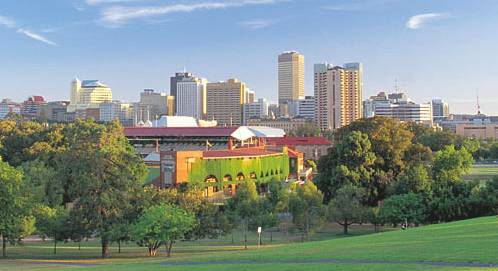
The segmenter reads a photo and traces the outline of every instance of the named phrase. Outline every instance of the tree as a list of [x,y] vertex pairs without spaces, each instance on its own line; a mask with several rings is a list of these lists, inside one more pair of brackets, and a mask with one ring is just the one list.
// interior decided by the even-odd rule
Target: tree
[[392,194],[406,194],[411,192],[424,194],[427,199],[432,193],[432,183],[429,177],[429,175],[425,166],[421,164],[418,164],[413,166],[408,167],[402,174],[398,176],[397,180],[392,184]]
[[259,198],[257,193],[256,186],[254,182],[250,180],[243,183],[239,184],[236,195],[227,201],[227,208],[229,212],[230,217],[233,222],[238,221],[242,226],[244,230],[244,246],[247,250],[247,233],[249,225],[250,220],[257,216],[259,211],[257,207]]
[[366,218],[368,209],[362,205],[362,201],[365,196],[364,189],[349,184],[344,186],[337,191],[337,195],[331,200],[328,206],[328,215],[330,220],[342,226],[344,234],[347,235],[349,226],[355,223],[360,223]]
[[69,216],[68,211],[61,207],[51,208],[44,205],[40,205],[35,208],[36,226],[38,234],[43,237],[48,237],[53,239],[54,243],[54,254],[57,254],[57,242],[67,240],[68,236],[68,232],[66,227],[68,222]]
[[435,158],[432,169],[433,174],[433,178],[437,183],[442,184],[449,182],[455,182],[460,180],[462,174],[468,171],[474,162],[471,153],[469,153],[465,147],[460,148],[462,149],[457,149],[452,145],[446,146],[443,150],[436,152]]
[[304,137],[308,137],[319,136],[320,134],[320,130],[314,123],[310,122],[306,122],[303,126],[301,126],[294,130],[289,132],[290,137],[291,136]]
[[377,198],[378,188],[372,182],[372,178],[374,173],[373,166],[376,159],[375,155],[371,150],[372,145],[369,140],[368,135],[358,131],[353,131],[330,150],[329,154],[321,158],[318,165],[319,173],[317,180],[317,185],[324,194],[326,203],[336,195],[338,190],[345,185],[350,184],[364,187],[369,190],[373,198]]
[[417,225],[425,221],[425,207],[423,203],[423,199],[421,195],[416,194],[412,193],[400,195],[395,195],[390,197],[385,200],[383,205],[381,209],[381,214],[380,214],[382,221],[396,225],[406,222],[410,224],[414,224]]
[[65,197],[64,201],[71,204],[70,220],[81,225],[77,227],[83,237],[90,237],[96,234],[101,237],[102,251],[102,257],[107,257],[110,240],[113,229],[123,221],[122,219],[130,205],[135,190],[140,190],[146,172],[144,162],[135,152],[123,134],[121,125],[116,121],[108,125],[102,125],[95,123],[91,120],[87,121],[78,120],[66,126],[64,132],[64,151],[59,154],[57,161],[58,176],[64,179]]
[[34,217],[30,215],[31,211],[31,206],[28,200],[28,195],[26,195],[24,181],[22,171],[11,167],[8,163],[4,162],[0,159],[0,204],[1,208],[0,215],[0,234],[2,238],[2,253],[3,257],[6,257],[6,246],[7,242],[14,244],[19,243],[22,238],[32,233],[35,229],[34,225],[35,221]]
[[289,196],[289,210],[292,215],[293,222],[299,230],[300,229],[307,238],[318,228],[322,225],[324,213],[324,209],[322,204],[323,200],[323,195],[312,182],[307,182],[302,185],[295,183]]
[[167,250],[167,257],[170,257],[173,244],[184,237],[187,232],[193,228],[196,222],[194,216],[186,211],[177,206],[170,204],[162,204],[155,206],[153,206],[145,210],[132,227],[132,234],[133,238],[141,246],[146,246],[148,249],[149,256],[155,256],[159,248],[163,245],[165,245]]

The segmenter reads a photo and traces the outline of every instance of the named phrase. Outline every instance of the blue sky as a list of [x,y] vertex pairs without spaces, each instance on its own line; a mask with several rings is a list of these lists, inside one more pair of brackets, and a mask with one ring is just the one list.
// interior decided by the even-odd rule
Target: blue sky
[[81,79],[99,79],[113,87],[114,98],[129,101],[138,100],[140,91],[145,88],[153,88],[159,91],[169,91],[169,77],[176,71],[182,71],[184,67],[195,74],[216,81],[234,77],[244,81],[260,96],[275,101],[277,96],[276,61],[278,53],[288,50],[298,50],[306,56],[306,94],[313,93],[312,64],[327,61],[338,65],[348,62],[362,62],[364,66],[364,97],[375,94],[380,90],[392,90],[396,78],[400,87],[416,101],[423,102],[439,96],[450,102],[452,112],[475,113],[476,93],[480,94],[482,111],[488,114],[498,114],[498,0],[440,0],[436,1],[418,0],[161,0],[17,0],[0,2],[0,98],[8,97],[21,101],[30,95],[39,94],[51,100],[69,98],[69,83],[76,75]]

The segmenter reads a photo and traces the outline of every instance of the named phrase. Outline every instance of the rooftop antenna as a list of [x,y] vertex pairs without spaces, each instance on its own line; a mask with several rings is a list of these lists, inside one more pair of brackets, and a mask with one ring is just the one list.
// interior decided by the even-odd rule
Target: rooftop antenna
[[399,87],[398,80],[399,79],[395,78],[395,83],[394,87],[396,95],[397,94],[399,94]]
[[477,115],[481,115],[480,99],[479,98],[479,89],[476,90],[477,94]]

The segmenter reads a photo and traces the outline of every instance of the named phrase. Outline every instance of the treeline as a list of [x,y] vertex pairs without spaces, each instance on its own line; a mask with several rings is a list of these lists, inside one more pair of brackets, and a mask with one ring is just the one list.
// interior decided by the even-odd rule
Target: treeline
[[404,123],[388,118],[375,117],[370,119],[362,119],[336,131],[334,135],[334,145],[318,164],[319,174],[316,179],[317,186],[324,194],[326,203],[330,203],[330,208],[335,209],[335,220],[345,225],[345,233],[348,224],[369,221],[375,224],[390,224],[395,225],[433,223],[463,219],[492,214],[498,210],[498,178],[486,183],[463,181],[462,177],[474,163],[473,155],[480,149],[480,141],[461,138],[446,132],[436,131],[414,123]]
[[143,185],[147,170],[142,159],[138,156],[123,134],[122,128],[118,122],[105,125],[81,120],[68,124],[45,125],[35,122],[7,120],[0,122],[0,203],[2,207],[0,214],[0,234],[3,245],[3,256],[6,257],[6,244],[20,244],[23,238],[33,234],[52,239],[57,254],[57,243],[71,241],[79,243],[90,238],[100,238],[103,258],[108,256],[110,243],[117,244],[120,250],[122,243],[130,241],[147,248],[149,255],[154,256],[162,246],[170,256],[175,241],[214,238],[231,233],[235,229],[242,228],[247,235],[247,230],[276,227],[281,220],[280,213],[292,218],[292,223],[308,235],[312,233],[323,216],[323,196],[311,182],[305,185],[287,184],[277,179],[268,185],[270,191],[266,197],[258,195],[255,182],[247,181],[239,186],[237,195],[229,200],[225,206],[216,205],[202,195],[202,191],[187,187],[164,189]]

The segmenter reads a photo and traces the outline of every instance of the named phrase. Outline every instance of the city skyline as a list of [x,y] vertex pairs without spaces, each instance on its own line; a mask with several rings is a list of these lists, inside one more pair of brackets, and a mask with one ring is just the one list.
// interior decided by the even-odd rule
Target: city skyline
[[[381,91],[393,92],[396,78],[401,89],[418,102],[427,102],[436,97],[441,97],[450,103],[452,113],[476,113],[476,96],[479,91],[482,113],[498,115],[498,100],[495,95],[494,76],[498,71],[498,57],[495,52],[497,19],[498,3],[490,1],[473,2],[471,6],[467,1],[440,1],[432,3],[381,0],[365,1],[280,1],[276,0],[192,1],[162,1],[156,0],[116,1],[97,0],[77,1],[47,1],[43,3],[21,0],[10,3],[0,3],[0,38],[4,41],[0,46],[0,56],[3,60],[0,69],[0,97],[22,101],[32,95],[42,95],[48,100],[69,100],[70,83],[73,77],[98,79],[113,88],[115,99],[135,102],[143,89],[150,88],[169,93],[169,77],[186,67],[188,71],[214,82],[233,77],[245,82],[259,96],[276,102],[278,93],[276,56],[284,51],[295,50],[306,56],[305,77],[305,95],[313,95],[313,64],[327,61],[337,65],[348,62],[361,62],[365,65],[364,80],[364,99]],[[202,44],[193,40],[200,35]]]

